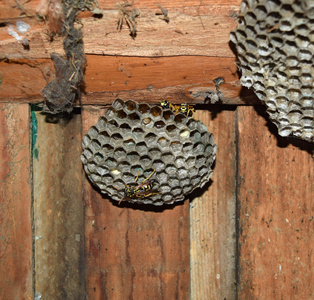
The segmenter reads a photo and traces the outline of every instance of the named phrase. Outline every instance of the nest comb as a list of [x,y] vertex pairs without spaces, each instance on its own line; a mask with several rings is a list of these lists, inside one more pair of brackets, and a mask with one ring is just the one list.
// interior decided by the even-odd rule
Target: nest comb
[[238,53],[239,65],[242,74],[241,81],[242,85],[253,89],[259,99],[266,104],[268,113],[271,120],[278,128],[279,134],[285,137],[290,136],[313,142],[314,138],[314,11],[314,0],[302,0],[298,1],[288,0],[248,0],[242,2],[241,11],[238,20],[238,27],[230,35],[231,41],[235,44]]
[[216,146],[212,135],[204,124],[182,114],[176,114],[168,109],[164,109],[156,105],[152,106],[145,103],[138,103],[132,100],[124,101],[118,98],[107,110],[104,116],[101,116],[96,125],[92,126],[84,137],[82,142],[83,150],[81,157],[86,174],[92,183],[100,189],[101,193],[109,195],[113,200],[120,201],[123,197],[123,191],[126,185],[132,186],[138,175],[138,183],[140,183],[151,174],[154,181],[154,190],[159,192],[150,196],[141,198],[134,197],[123,199],[130,202],[158,205],[169,204],[182,200],[197,187],[202,187],[210,178],[213,172],[211,168],[216,156]]

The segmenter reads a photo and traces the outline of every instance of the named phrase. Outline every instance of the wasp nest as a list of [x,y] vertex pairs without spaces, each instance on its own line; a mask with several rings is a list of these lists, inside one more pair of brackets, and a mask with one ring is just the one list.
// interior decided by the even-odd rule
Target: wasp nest
[[314,0],[302,0],[298,1],[290,0],[248,0],[242,2],[241,12],[238,21],[238,27],[230,35],[231,39],[236,46],[242,74],[241,81],[242,86],[252,87],[258,97],[266,104],[271,121],[277,125],[280,136],[292,136],[314,142],[314,68],[313,64],[314,58]]
[[[96,125],[91,127],[88,133],[84,136],[82,144],[83,150],[81,157],[84,167],[90,181],[100,189],[101,193],[110,195],[112,199],[133,202],[157,205],[170,204],[184,199],[186,195],[198,187],[202,187],[210,178],[213,172],[211,168],[216,156],[216,147],[212,135],[203,123],[181,114],[176,114],[168,109],[163,109],[159,106],[136,102],[132,100],[125,101],[117,99],[100,119]],[[153,183],[152,191],[137,193],[131,197],[125,197],[125,190],[127,186],[131,187],[143,183],[151,175],[149,181]]]

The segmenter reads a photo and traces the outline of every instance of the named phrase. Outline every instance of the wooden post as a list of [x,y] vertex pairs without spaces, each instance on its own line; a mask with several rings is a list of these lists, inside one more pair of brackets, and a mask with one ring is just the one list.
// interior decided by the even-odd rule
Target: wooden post
[[[81,118],[79,114],[67,115],[56,123],[46,122],[46,116],[38,112],[33,112],[32,124],[37,123],[37,133],[36,142],[33,146],[33,174],[34,196],[35,273],[35,285],[36,295],[46,299],[84,299],[85,295],[84,273],[84,243],[82,185],[82,168],[80,160],[81,146]],[[33,125],[33,135],[36,136],[36,125]]]
[[314,243],[314,220],[313,215],[314,183],[313,179],[314,163],[311,153],[312,145],[306,142],[281,138],[277,134],[277,129],[269,121],[264,108],[238,107],[239,137],[238,145],[239,149],[238,160],[238,190],[239,232],[238,248],[239,252],[238,271],[238,299],[309,299],[313,298],[314,284],[313,269],[314,257],[313,253]]
[[0,103],[0,179],[0,268],[1,272],[0,281],[0,299],[33,299],[32,278],[32,243],[31,220],[31,187],[30,164],[29,127],[29,110],[27,104],[6,104]]
[[235,215],[236,209],[236,183],[235,179],[236,171],[236,143],[235,120],[235,107],[222,111],[216,108],[209,111],[198,111],[195,116],[206,124],[210,132],[213,133],[217,147],[217,156],[213,176],[210,183],[201,191],[201,196],[194,198],[190,205],[190,219],[191,225],[190,229],[191,249],[191,299],[236,299],[236,263],[235,259],[236,255],[236,219]]

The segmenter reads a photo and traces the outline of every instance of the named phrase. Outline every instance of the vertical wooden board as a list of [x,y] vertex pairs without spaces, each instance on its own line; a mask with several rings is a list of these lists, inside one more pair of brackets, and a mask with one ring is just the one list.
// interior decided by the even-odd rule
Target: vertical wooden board
[[[86,273],[87,299],[189,299],[190,288],[189,239],[189,202],[163,210],[156,208],[148,210],[143,207],[133,206],[122,202],[120,206],[101,196],[90,184],[86,178],[84,188],[86,207],[85,211],[86,257]],[[90,127],[96,123],[100,114],[99,109],[84,108],[82,113],[84,134],[88,131]]]
[[29,110],[27,104],[0,104],[0,176],[1,180],[0,187],[0,268],[1,272],[0,277],[0,299],[33,299],[32,280],[32,244],[31,221],[31,202],[30,169],[29,125]]
[[313,266],[314,262],[313,250],[314,246],[314,208],[313,204],[314,194],[314,163],[310,153],[314,146],[302,141],[292,140],[290,145],[288,140],[278,136],[276,127],[269,122],[264,108],[238,107],[239,149],[238,175],[239,235],[239,278],[238,287],[239,299],[312,299],[314,288]]
[[222,111],[213,110],[212,112],[204,111],[200,111],[196,113],[196,118],[198,118],[208,127],[209,131],[213,133],[215,141],[217,145],[217,155],[212,182],[206,186],[206,191],[201,196],[194,199],[190,205],[190,223],[191,259],[191,299],[236,299],[236,239],[235,235],[236,192],[235,178],[236,172],[236,156],[235,111],[231,109]]
[[84,238],[82,188],[82,168],[80,160],[81,146],[81,116],[75,113],[54,123],[46,122],[45,116],[38,112],[32,112],[33,134],[33,168],[34,202],[35,246],[35,281],[36,295],[45,299],[84,299],[85,295],[84,278]]

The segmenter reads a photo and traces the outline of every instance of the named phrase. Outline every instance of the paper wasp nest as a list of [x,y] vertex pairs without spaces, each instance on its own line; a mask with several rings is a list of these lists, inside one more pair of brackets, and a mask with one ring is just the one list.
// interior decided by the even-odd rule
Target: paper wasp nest
[[202,187],[210,178],[213,172],[211,168],[216,156],[216,148],[213,137],[204,124],[182,114],[174,114],[170,109],[163,109],[157,105],[152,106],[145,103],[138,103],[132,100],[125,101],[117,99],[100,119],[96,125],[91,127],[88,133],[84,136],[82,144],[83,150],[81,157],[84,167],[90,181],[98,187],[102,193],[110,195],[112,199],[119,201],[123,198],[123,191],[126,185],[133,186],[138,173],[139,177],[137,183],[141,183],[146,178],[155,170],[151,178],[155,181],[153,189],[159,193],[140,198],[134,197],[125,199],[125,201],[157,205],[170,204],[184,199],[186,195],[198,187]]
[[241,84],[247,87],[252,87],[258,97],[266,104],[268,113],[272,122],[277,125],[280,136],[291,136],[314,142],[314,17],[314,0],[308,0],[248,0],[242,2],[241,12],[239,16],[237,29],[230,33],[231,40],[236,46],[240,63],[239,67],[242,73]]

